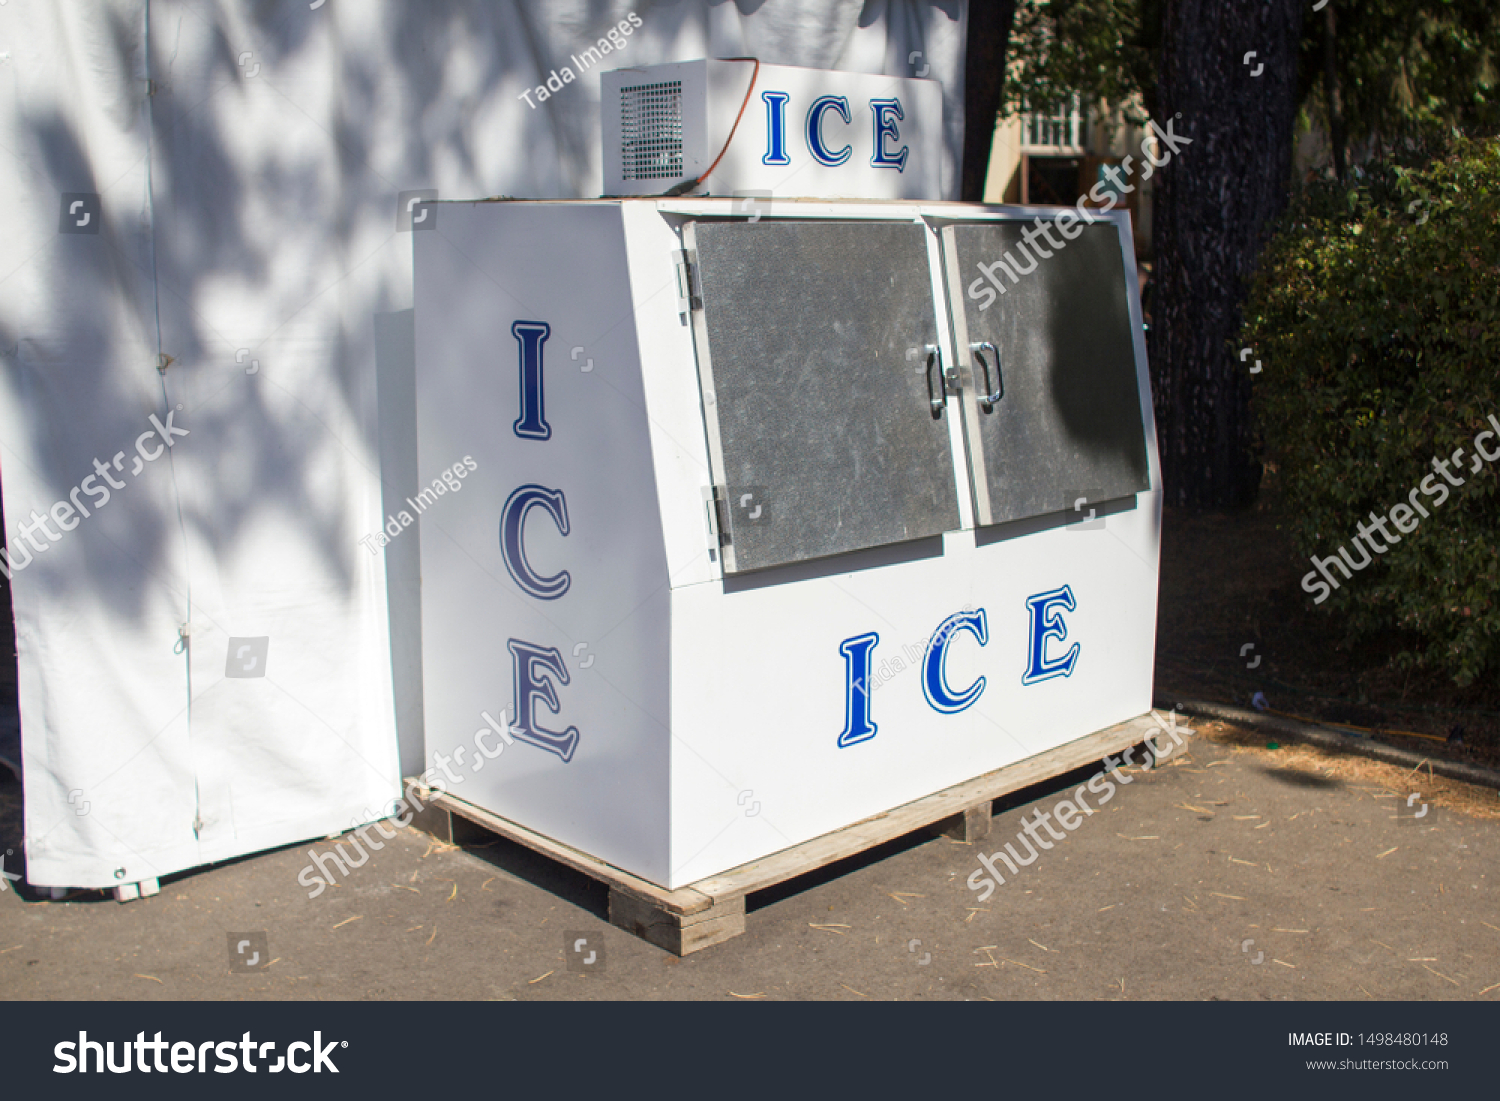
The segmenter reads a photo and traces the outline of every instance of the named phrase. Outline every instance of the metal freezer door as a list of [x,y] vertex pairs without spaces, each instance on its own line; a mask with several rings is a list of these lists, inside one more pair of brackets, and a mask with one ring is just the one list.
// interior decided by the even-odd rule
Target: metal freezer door
[[[941,235],[948,292],[960,354],[972,367],[972,384],[963,395],[964,421],[978,525],[995,524],[1073,508],[1079,497],[1094,505],[1150,489],[1122,243],[1114,223],[1078,224],[1078,235],[1045,259],[1022,242],[1030,221],[945,226]],[[993,286],[977,265],[988,264],[1005,290],[983,311],[964,292],[969,285]],[[1018,272],[1015,280],[994,262],[1003,260]],[[1020,274],[1028,259],[1035,267]]]
[[926,537],[960,527],[950,436],[944,417],[942,367],[935,353],[938,326],[925,228],[917,223],[796,221],[782,222],[695,222],[684,229],[691,267],[686,276],[697,345],[709,448],[720,497],[724,570],[736,573]]

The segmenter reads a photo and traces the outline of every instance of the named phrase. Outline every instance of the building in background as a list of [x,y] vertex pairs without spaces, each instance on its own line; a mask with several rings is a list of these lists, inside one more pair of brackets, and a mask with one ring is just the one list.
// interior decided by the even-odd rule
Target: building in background
[[1077,96],[1050,109],[999,118],[994,134],[983,201],[1043,206],[1074,206],[1082,198],[1087,206],[1097,206],[1086,197],[1099,181],[1108,184],[1104,166],[1122,164],[1127,153],[1132,159],[1132,170],[1124,179],[1133,189],[1120,195],[1115,205],[1130,211],[1137,255],[1142,261],[1151,259],[1151,200],[1153,180],[1139,180],[1134,169],[1144,143],[1155,143],[1148,128],[1129,124],[1122,111],[1083,106]]

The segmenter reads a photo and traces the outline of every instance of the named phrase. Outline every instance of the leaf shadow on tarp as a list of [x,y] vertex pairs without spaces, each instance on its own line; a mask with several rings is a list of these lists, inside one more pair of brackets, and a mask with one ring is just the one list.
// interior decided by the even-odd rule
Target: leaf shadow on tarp
[[[530,110],[518,97],[629,10],[601,0],[557,4],[441,2],[311,10],[306,0],[200,3],[115,0],[85,14],[31,8],[26,17],[73,34],[58,70],[85,75],[63,96],[15,97],[11,145],[32,215],[26,249],[36,253],[11,273],[37,300],[24,307],[0,305],[0,366],[28,421],[4,465],[35,457],[33,500],[62,501],[90,472],[90,460],[130,449],[149,421],[181,401],[178,468],[148,467],[151,485],[133,486],[71,534],[84,565],[19,577],[44,592],[47,614],[87,603],[132,636],[147,630],[164,635],[150,675],[129,672],[140,655],[110,654],[110,638],[90,640],[102,656],[96,675],[145,694],[187,672],[169,622],[186,620],[189,547],[194,585],[218,586],[225,603],[262,599],[237,560],[268,522],[295,529],[303,576],[282,576],[292,597],[348,610],[369,598],[361,526],[381,473],[376,377],[377,319],[411,308],[410,237],[396,228],[397,193],[436,186],[445,197],[576,197],[597,186],[598,150],[581,83]],[[923,5],[894,0],[822,8],[767,0],[707,0],[701,8],[640,0],[641,30],[600,69],[672,58],[684,24],[711,13],[766,17],[744,29],[745,46],[769,62],[833,67],[850,31],[882,19],[915,26]],[[57,234],[57,197],[70,191],[103,195],[99,234]],[[121,713],[121,730],[143,726],[140,715]],[[316,483],[308,475],[321,461],[331,474]],[[158,352],[173,357],[164,377],[157,372]]]

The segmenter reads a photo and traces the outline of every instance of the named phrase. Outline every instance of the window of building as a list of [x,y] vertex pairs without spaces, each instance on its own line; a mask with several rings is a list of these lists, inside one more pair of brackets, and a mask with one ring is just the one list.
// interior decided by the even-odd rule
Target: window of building
[[1022,141],[1023,147],[1029,150],[1055,152],[1063,150],[1082,152],[1085,138],[1086,118],[1080,107],[1079,97],[1075,95],[1068,100],[1047,109],[1029,112],[1023,116],[1024,121]]

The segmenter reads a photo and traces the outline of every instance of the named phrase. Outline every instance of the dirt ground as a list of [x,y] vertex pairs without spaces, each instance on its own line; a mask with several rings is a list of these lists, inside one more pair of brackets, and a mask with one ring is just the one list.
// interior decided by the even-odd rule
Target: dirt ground
[[[312,900],[295,880],[315,846],[303,845],[169,878],[158,896],[120,905],[92,892],[65,902],[27,901],[13,890],[0,893],[0,996],[15,999],[1004,999],[1500,999],[1500,919],[1493,902],[1500,875],[1500,800],[1494,792],[1300,747],[1269,749],[1253,734],[1211,724],[1153,772],[1132,771],[1112,803],[982,901],[965,884],[981,853],[1015,839],[1022,815],[1053,803],[1089,769],[998,806],[991,837],[979,846],[915,836],[751,899],[747,934],[681,960],[606,924],[603,888],[505,841],[457,849],[407,828],[340,884]],[[19,785],[0,783],[0,833],[7,848],[19,841]],[[231,971],[233,945],[258,933],[268,954],[252,972]],[[588,969],[564,949],[581,937],[598,957]]]

